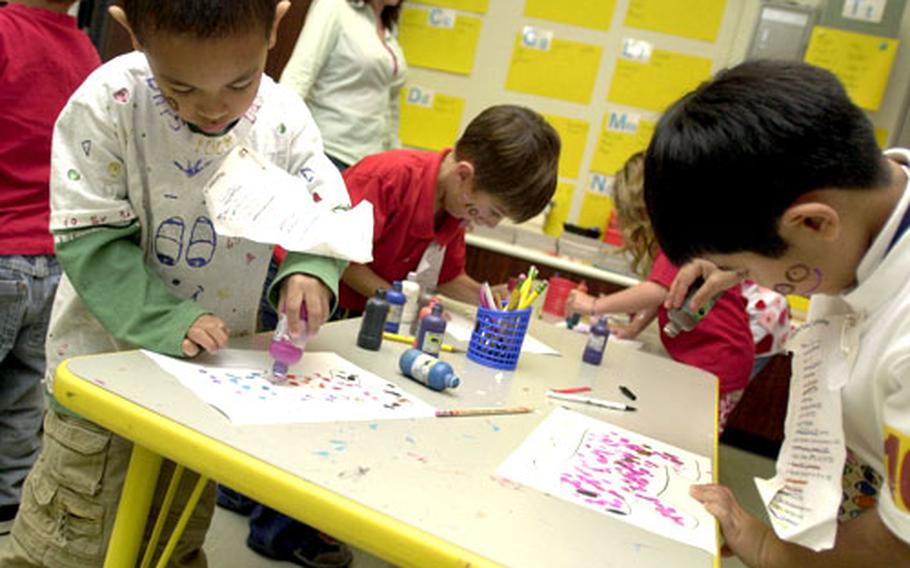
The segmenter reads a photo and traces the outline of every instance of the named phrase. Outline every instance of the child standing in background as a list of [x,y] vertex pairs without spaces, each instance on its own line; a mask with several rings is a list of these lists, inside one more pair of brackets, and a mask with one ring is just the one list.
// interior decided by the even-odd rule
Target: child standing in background
[[423,287],[467,303],[477,303],[481,285],[465,273],[465,225],[471,221],[491,228],[507,217],[522,223],[546,208],[556,188],[560,141],[558,134],[539,114],[527,108],[510,105],[488,107],[471,121],[453,149],[432,152],[412,150],[395,150],[367,157],[345,171],[343,175],[354,205],[365,199],[372,203],[374,212],[373,263],[351,264],[344,273],[339,300],[341,307],[357,313],[378,288],[389,288],[394,280],[404,280],[411,271],[418,271],[418,279]]
[[672,337],[663,330],[668,318],[664,302],[678,269],[670,263],[659,248],[648,216],[643,194],[644,172],[644,155],[640,151],[629,158],[614,180],[614,196],[618,218],[624,237],[622,252],[629,253],[633,270],[646,279],[633,287],[599,298],[577,291],[571,293],[567,303],[567,312],[584,314],[631,313],[630,325],[613,330],[618,337],[633,338],[657,317],[662,344],[673,359],[713,373],[719,378],[720,399],[717,429],[722,433],[730,413],[740,399],[753,373],[756,350],[745,301],[739,287],[724,291],[702,321],[690,332],[683,331]]
[[[231,336],[253,332],[260,293],[272,247],[238,238],[222,238],[215,233],[200,190],[235,146],[245,144],[301,178],[302,191],[317,192],[326,207],[350,205],[340,174],[324,155],[318,130],[298,96],[262,76],[268,51],[274,44],[277,26],[290,4],[273,0],[123,0],[110,14],[129,31],[136,52],[112,60],[91,75],[70,100],[57,121],[52,151],[51,226],[64,274],[54,302],[47,347],[49,380],[64,357],[140,347],[179,357],[220,350]],[[103,562],[130,454],[130,442],[70,412],[51,399],[41,454],[24,485],[22,506],[6,550],[0,552],[0,566],[99,566]],[[272,299],[287,308],[291,334],[299,333],[299,308],[305,303],[312,333],[326,320],[344,261],[290,252],[272,289]],[[204,566],[203,540],[213,512],[214,494],[210,483],[171,559],[170,566]],[[198,477],[182,476],[172,523]],[[160,503],[174,464],[167,464],[159,481],[156,503]]]
[[18,0],[0,8],[0,147],[0,340],[0,535],[8,533],[19,507],[22,484],[39,453],[41,421],[45,407],[41,381],[45,372],[45,340],[52,301],[61,273],[49,228],[49,183],[51,144],[54,122],[70,95],[101,61],[88,37],[77,28],[76,20],[66,13],[75,0]]
[[[314,0],[308,7],[305,21],[279,82],[297,92],[307,105],[322,135],[327,156],[340,171],[369,155],[399,147],[400,91],[406,79],[407,67],[404,55],[396,39],[402,0]],[[278,318],[264,294],[260,309],[260,326],[262,330],[273,330]],[[269,268],[268,287],[285,253],[278,247]],[[219,504],[224,496],[231,498],[224,492],[219,492]]]

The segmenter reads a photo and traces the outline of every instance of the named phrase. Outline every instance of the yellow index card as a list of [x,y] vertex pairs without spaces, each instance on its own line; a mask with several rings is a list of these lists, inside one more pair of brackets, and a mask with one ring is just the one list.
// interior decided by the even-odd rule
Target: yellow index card
[[545,120],[554,127],[561,139],[561,144],[558,176],[577,179],[585,147],[590,124],[586,121],[547,114],[543,114]]
[[566,182],[558,182],[557,188],[545,217],[543,232],[550,236],[557,237],[561,235],[563,231],[563,224],[567,220],[571,207],[574,190],[574,184]]
[[419,0],[420,3],[428,5],[460,10],[484,14],[487,12],[489,0]]
[[623,41],[623,47],[615,67],[608,94],[608,100],[617,104],[648,109],[660,112],[672,103],[710,77],[712,61],[708,58],[653,48],[648,42],[628,38]]
[[630,0],[624,23],[628,27],[649,30],[713,43],[716,39],[726,5],[726,0]]
[[576,225],[587,228],[600,228],[602,233],[606,230],[607,224],[614,208],[614,204],[612,196],[612,183],[608,177],[597,174],[592,174],[589,186],[584,196]]
[[463,98],[441,94],[422,87],[411,85],[401,91],[400,97],[401,109],[399,135],[403,145],[434,150],[453,146],[457,138],[465,103]]
[[878,144],[881,149],[887,149],[887,146],[889,134],[889,130],[884,128],[874,127],[874,135],[876,140]]
[[609,29],[613,16],[615,5],[615,0],[526,0],[524,16],[541,19],[605,31]]
[[854,103],[867,110],[874,111],[879,108],[887,83],[899,42],[895,39],[818,26],[813,29],[804,60],[808,63],[827,69],[832,72],[840,79]]
[[453,10],[441,8],[431,8],[427,9],[405,6],[401,13],[399,35],[398,39],[409,65],[429,68],[465,75],[471,74],[481,26],[481,18],[472,16],[460,15]]
[[655,128],[655,122],[646,120],[637,115],[630,113],[610,112],[604,116],[602,127],[590,166],[591,170],[613,176],[624,166],[626,160],[634,154],[647,148]]
[[505,87],[510,90],[570,101],[585,104],[589,103],[600,64],[603,48],[596,45],[554,38],[552,31],[526,25],[521,33],[517,34]]

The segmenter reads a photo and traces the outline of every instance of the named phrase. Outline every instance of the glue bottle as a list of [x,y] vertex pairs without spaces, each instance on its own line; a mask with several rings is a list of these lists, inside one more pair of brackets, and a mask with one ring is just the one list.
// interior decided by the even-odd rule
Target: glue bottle
[[405,330],[410,330],[413,322],[417,318],[418,310],[418,304],[421,287],[417,280],[417,273],[413,271],[408,273],[407,280],[402,281],[402,291],[405,297],[405,302],[402,308],[401,323],[401,328]]
[[402,313],[406,298],[402,292],[402,281],[395,281],[392,288],[386,291],[386,300],[389,304],[389,312],[384,327],[385,331],[398,334],[400,326]]
[[457,388],[461,381],[456,375],[451,365],[433,356],[414,348],[412,348],[402,353],[399,362],[400,369],[404,375],[436,391],[441,391],[447,388]]
[[721,295],[720,293],[714,296],[710,299],[698,310],[694,311],[690,308],[690,304],[694,295],[697,291],[704,283],[703,278],[698,278],[689,288],[688,292],[683,304],[680,308],[669,309],[667,313],[668,320],[663,328],[663,332],[669,337],[676,337],[680,332],[684,331],[688,332],[695,328],[700,321],[705,317]]
[[376,292],[374,296],[367,301],[364,312],[357,340],[357,345],[362,348],[375,351],[379,351],[383,338],[383,331],[389,312],[389,304],[385,299],[386,290],[380,287]]
[[284,308],[279,315],[276,327],[268,350],[273,362],[270,380],[277,383],[284,382],[287,378],[288,370],[290,366],[297,363],[302,357],[308,337],[308,318],[305,303],[300,306],[300,332],[297,338],[291,337],[288,328],[287,314]]
[[446,326],[446,321],[443,316],[443,308],[442,304],[437,302],[432,307],[430,313],[423,317],[420,323],[420,327],[416,342],[416,347],[425,353],[438,357],[443,342]]
[[610,333],[609,330],[606,317],[602,317],[591,327],[590,334],[582,357],[585,362],[595,365],[600,365],[602,361],[603,356]]

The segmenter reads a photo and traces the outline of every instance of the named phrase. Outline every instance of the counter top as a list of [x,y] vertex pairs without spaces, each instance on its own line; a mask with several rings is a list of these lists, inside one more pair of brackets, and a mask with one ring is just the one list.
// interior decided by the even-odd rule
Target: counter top
[[489,237],[468,233],[465,238],[468,245],[492,251],[556,269],[562,271],[627,287],[633,286],[641,282],[638,278],[586,264],[580,263],[564,257],[557,256],[538,250]]

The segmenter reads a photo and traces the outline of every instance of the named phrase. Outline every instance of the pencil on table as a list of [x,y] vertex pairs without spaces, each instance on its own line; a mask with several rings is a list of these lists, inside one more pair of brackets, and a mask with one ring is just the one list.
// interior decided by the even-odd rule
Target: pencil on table
[[515,406],[511,407],[483,407],[444,409],[437,409],[435,415],[438,417],[478,416],[491,415],[517,414],[530,412],[534,409],[526,406]]

